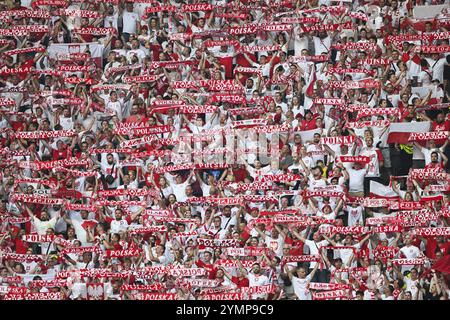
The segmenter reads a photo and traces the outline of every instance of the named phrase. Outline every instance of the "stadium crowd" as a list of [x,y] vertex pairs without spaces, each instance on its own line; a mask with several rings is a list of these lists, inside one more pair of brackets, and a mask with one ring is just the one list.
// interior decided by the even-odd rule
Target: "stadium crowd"
[[[6,0],[0,6],[0,300],[200,300],[204,299],[339,300],[447,300],[449,296],[449,137],[450,12],[447,0],[310,0],[222,0],[200,1],[166,0]],[[427,17],[415,17],[414,8],[420,5],[434,13]]]

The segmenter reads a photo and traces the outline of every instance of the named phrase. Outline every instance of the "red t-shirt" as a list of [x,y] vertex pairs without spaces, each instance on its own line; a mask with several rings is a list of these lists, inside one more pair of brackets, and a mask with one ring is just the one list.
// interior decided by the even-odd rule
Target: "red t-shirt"
[[52,154],[53,161],[54,160],[58,160],[65,159],[69,157],[69,153],[68,148],[67,148],[63,150],[53,149]]
[[240,279],[237,277],[233,276],[231,280],[232,280],[232,282],[236,284],[238,288],[247,287],[249,287],[249,280],[246,278]]
[[204,262],[201,260],[197,260],[196,263],[197,266],[203,268],[207,270],[209,274],[208,273],[208,278],[211,279],[216,279],[216,275],[217,269],[213,267],[215,266],[212,264],[208,264]]
[[[450,120],[445,120],[443,123],[439,124],[438,125],[436,121],[433,121],[432,126],[432,131],[436,131],[440,132],[442,131],[446,132],[450,131]],[[440,146],[444,144],[446,140],[447,139],[436,139],[435,142],[437,146]]]

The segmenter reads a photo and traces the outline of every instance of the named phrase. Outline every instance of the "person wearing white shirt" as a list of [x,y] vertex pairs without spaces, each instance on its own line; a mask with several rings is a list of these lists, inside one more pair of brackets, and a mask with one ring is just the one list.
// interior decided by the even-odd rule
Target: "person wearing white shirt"
[[444,66],[449,65],[449,61],[450,59],[449,57],[450,53],[446,53],[444,57],[440,58],[439,59],[440,54],[436,53],[432,53],[431,58],[425,58],[430,66],[430,68],[432,72],[432,76],[433,80],[435,79],[439,80],[440,83],[443,83],[444,79]]
[[363,207],[359,206],[356,202],[351,205],[346,206],[345,212],[346,210],[348,213],[347,224],[349,227],[363,225]]
[[[319,256],[320,252],[320,248],[329,244],[329,240],[321,240],[321,235],[317,232],[313,233],[313,240],[308,240],[300,234],[295,230],[292,230],[292,234],[298,239],[304,243],[309,249],[310,255]],[[319,282],[326,282],[326,270],[322,270],[313,277]],[[314,261],[311,261],[309,267],[310,269],[314,269],[318,263]]]
[[[237,260],[239,264],[240,269],[243,274],[247,275],[249,282],[249,286],[251,287],[262,286],[270,284],[270,279],[266,276],[261,274],[261,269],[260,264],[257,263],[253,264],[252,271],[251,273],[246,270],[240,262],[240,260]],[[251,298],[253,300],[262,300],[267,299],[267,294],[253,294]]]
[[193,178],[193,173],[192,170],[189,176],[183,183],[182,179],[182,175],[177,175],[175,179],[175,182],[170,185],[176,198],[178,202],[182,202],[186,201],[187,197],[186,192],[186,187],[196,178]]
[[136,34],[141,30],[138,30],[139,25],[140,21],[139,15],[133,11],[134,3],[132,2],[127,2],[126,5],[126,10],[122,12],[123,24],[123,35],[125,42],[128,42],[129,38],[131,34]]
[[294,291],[295,295],[297,296],[298,300],[312,300],[311,294],[308,287],[317,270],[319,265],[317,263],[311,272],[307,275],[307,270],[303,267],[297,268],[294,276],[293,273],[289,268],[287,264],[285,266],[285,270],[292,284]]
[[35,216],[31,210],[27,207],[25,207],[27,210],[29,214],[32,219],[33,224],[36,229],[37,233],[40,235],[44,235],[46,234],[48,229],[54,229],[57,221],[59,217],[59,214],[55,215],[54,217],[50,219],[49,214],[45,211],[41,213],[41,215],[40,219]]
[[278,54],[278,53],[273,54],[273,55],[270,61],[267,61],[267,56],[265,55],[261,55],[259,59],[259,63],[254,62],[248,57],[247,53],[244,53],[244,56],[247,61],[254,67],[262,71],[261,72],[262,77],[270,77],[270,73],[274,59]]
[[[400,250],[400,252],[404,255],[406,259],[415,259],[420,257],[423,255],[419,248],[413,245],[412,244],[412,240],[410,236],[406,236],[404,240],[405,240],[405,246],[403,246]],[[402,273],[410,270],[415,266],[413,265],[402,265]]]

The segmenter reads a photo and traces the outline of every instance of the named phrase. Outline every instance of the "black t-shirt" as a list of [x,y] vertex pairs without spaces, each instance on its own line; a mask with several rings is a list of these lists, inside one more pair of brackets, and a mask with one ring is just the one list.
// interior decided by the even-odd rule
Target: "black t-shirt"
[[434,295],[429,292],[427,292],[424,296],[424,300],[440,300],[441,295]]

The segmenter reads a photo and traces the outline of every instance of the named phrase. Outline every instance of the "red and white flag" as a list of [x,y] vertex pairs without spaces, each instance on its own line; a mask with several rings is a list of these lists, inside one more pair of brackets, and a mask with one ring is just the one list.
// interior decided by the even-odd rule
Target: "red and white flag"
[[411,133],[428,132],[431,127],[431,122],[402,122],[400,123],[391,123],[389,127],[389,131],[388,136],[387,143],[395,143],[408,144],[409,137]]
[[388,199],[397,200],[399,199],[399,195],[389,186],[386,186],[382,184],[375,181],[370,181],[370,196],[372,197]]

